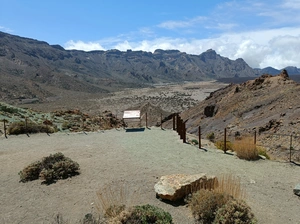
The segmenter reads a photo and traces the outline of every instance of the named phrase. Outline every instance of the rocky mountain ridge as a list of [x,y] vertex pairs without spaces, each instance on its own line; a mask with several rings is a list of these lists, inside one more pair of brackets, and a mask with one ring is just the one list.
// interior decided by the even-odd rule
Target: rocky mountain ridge
[[58,45],[50,45],[46,42],[17,36],[0,32],[0,75],[1,79],[0,96],[0,100],[8,102],[13,100],[36,99],[40,102],[45,102],[50,98],[57,97],[63,91],[72,91],[92,93],[103,93],[117,90],[128,87],[138,87],[169,82],[200,81],[228,77],[255,77],[256,73],[243,59],[231,60],[219,55],[213,50],[209,50],[199,55],[192,55],[176,50],[157,50],[153,53],[141,51],[130,51],[122,52],[118,50],[98,51],[93,51],[87,52],[76,50],[66,50]]

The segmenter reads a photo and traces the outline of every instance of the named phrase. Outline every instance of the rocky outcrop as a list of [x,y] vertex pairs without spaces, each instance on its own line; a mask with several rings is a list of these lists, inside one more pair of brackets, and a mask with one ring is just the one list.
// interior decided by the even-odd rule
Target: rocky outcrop
[[159,181],[159,182],[155,184],[154,188],[156,193],[159,198],[175,202],[183,199],[188,195],[200,189],[209,189],[213,188],[215,180],[216,181],[216,177],[212,176],[207,177],[205,173],[201,173],[199,174],[190,175],[182,174],[177,174],[162,176]]

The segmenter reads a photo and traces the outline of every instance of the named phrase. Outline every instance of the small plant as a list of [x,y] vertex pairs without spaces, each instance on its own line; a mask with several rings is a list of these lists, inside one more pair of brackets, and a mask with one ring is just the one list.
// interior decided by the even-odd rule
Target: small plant
[[265,148],[261,147],[256,147],[258,152],[258,154],[263,156],[267,159],[268,159],[269,161],[270,157],[267,153]]
[[191,142],[193,145],[198,145],[199,144],[198,140],[194,139],[192,139]]
[[252,224],[257,223],[257,221],[254,216],[254,215],[251,211],[251,209],[244,201],[240,200],[236,200],[232,199],[234,200],[229,200],[225,205],[217,210],[215,217],[214,224],[225,224],[229,223],[242,224]]
[[79,164],[73,161],[69,158],[64,156],[63,154],[59,152],[44,158],[40,161],[35,162],[26,167],[21,171],[19,172],[20,180],[21,182],[25,182],[35,180],[41,178],[45,183],[49,184],[54,182],[60,179],[65,179],[72,176],[77,175],[79,170]]
[[210,132],[212,133],[207,134],[207,136],[206,136],[208,140],[212,141],[213,143],[215,140],[215,136],[214,132]]
[[249,138],[244,138],[240,140],[235,141],[233,147],[234,151],[235,151],[238,158],[248,160],[256,160],[259,158],[258,153],[258,151],[255,144],[254,145],[253,139],[248,137]]
[[[215,146],[219,149],[225,151],[225,146],[224,141],[217,141],[216,143],[215,141]],[[226,151],[233,151],[233,145],[230,141],[226,141]]]
[[128,224],[172,224],[172,217],[169,213],[158,207],[152,205],[146,204],[148,205],[137,206],[133,207],[133,208],[121,222],[121,223]]

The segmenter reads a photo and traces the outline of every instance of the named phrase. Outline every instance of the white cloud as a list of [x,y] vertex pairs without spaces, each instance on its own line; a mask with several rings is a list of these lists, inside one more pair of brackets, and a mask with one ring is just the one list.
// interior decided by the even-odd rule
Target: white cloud
[[82,41],[76,41],[70,40],[64,45],[65,47],[65,49],[70,50],[74,49],[79,50],[87,51],[98,50],[104,50],[104,49],[99,43],[95,42],[86,42],[86,43]]
[[208,19],[205,17],[199,16],[188,20],[180,21],[167,21],[162,23],[158,25],[158,27],[168,29],[172,29],[183,28],[187,28],[193,26],[197,24],[202,23]]
[[262,68],[270,66],[279,69],[281,69],[287,66],[295,66],[300,67],[300,28],[284,28],[278,29],[256,31],[239,33],[232,33],[224,34],[214,38],[200,39],[170,38],[158,38],[140,41],[131,41],[123,40],[115,41],[110,43],[106,40],[104,45],[102,41],[85,43],[81,41],[69,41],[65,46],[66,49],[78,49],[88,51],[92,50],[117,49],[124,51],[131,49],[135,51],[139,50],[153,52],[157,49],[162,49],[166,50],[175,49],[191,54],[200,54],[209,49],[214,49],[220,55],[234,60],[238,58],[243,58],[252,68]]
[[13,30],[9,28],[2,26],[0,26],[0,30],[4,31],[2,32],[13,33]]

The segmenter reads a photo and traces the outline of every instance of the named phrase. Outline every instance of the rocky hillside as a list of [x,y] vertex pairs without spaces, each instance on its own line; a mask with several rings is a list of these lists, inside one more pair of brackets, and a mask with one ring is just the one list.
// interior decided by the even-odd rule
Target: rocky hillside
[[230,77],[251,77],[255,76],[256,72],[246,64],[243,59],[231,60],[219,55],[213,50],[209,50],[199,55],[191,55],[175,50],[157,50],[153,53],[140,51],[129,51],[123,52],[116,50],[87,52],[75,50],[66,50],[58,45],[50,45],[45,42],[21,37],[0,32],[0,76],[1,80],[0,93],[0,100],[10,102],[13,100],[31,100],[39,102],[44,102],[51,98],[59,96],[64,91],[73,91],[89,93],[100,93],[113,91],[125,87],[138,87],[156,83],[167,82],[199,81],[203,80]]
[[[289,78],[285,69],[280,74],[275,76],[269,75],[264,75],[254,80],[250,80],[241,84],[232,84],[224,88],[211,93],[210,96],[196,106],[186,111],[181,114],[184,120],[189,119],[187,122],[188,132],[193,133],[198,133],[198,126],[201,126],[204,138],[209,133],[213,132],[218,138],[222,139],[226,127],[229,137],[233,137],[237,135],[252,135],[256,129],[261,144],[268,147],[284,149],[289,148],[290,134],[299,136],[300,122],[300,97],[299,99],[300,84],[295,82]],[[299,145],[299,137],[294,137],[293,142]]]

